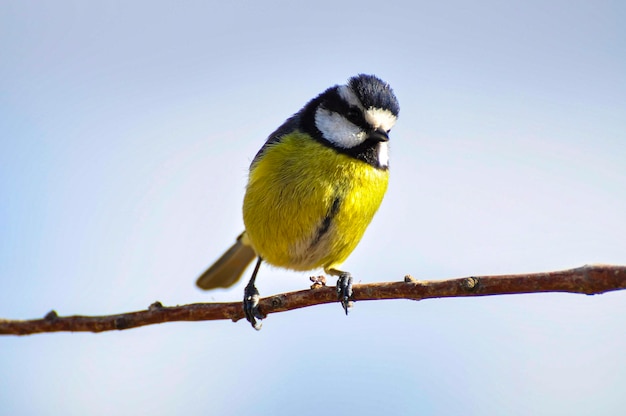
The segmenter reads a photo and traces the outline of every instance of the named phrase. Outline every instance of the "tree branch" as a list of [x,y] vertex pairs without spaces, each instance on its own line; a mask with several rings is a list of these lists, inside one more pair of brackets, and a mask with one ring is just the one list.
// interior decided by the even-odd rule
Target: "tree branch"
[[[626,289],[626,266],[598,265],[589,265],[570,270],[542,273],[459,278],[435,281],[420,281],[408,276],[401,282],[392,282],[365,284],[354,284],[354,301],[393,299],[405,299],[418,300],[434,298],[553,292],[563,292],[593,295],[610,291]],[[0,319],[0,335],[23,335],[48,332],[68,331],[73,332],[98,332],[128,329],[153,324],[177,321],[197,321],[230,319],[235,322],[244,317],[241,302],[221,303],[202,303],[171,307],[166,307],[155,301],[147,310],[104,316],[73,316],[61,317],[54,311],[49,312],[43,319],[25,320],[10,320]],[[279,294],[260,299],[260,310],[266,314],[276,313],[321,304],[337,302],[337,295],[334,287],[328,287],[312,278],[316,283],[308,290]]]

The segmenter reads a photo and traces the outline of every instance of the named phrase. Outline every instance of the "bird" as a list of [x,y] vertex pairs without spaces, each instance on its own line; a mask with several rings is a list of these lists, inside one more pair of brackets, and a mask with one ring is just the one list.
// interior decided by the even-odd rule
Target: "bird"
[[244,292],[243,308],[245,317],[255,329],[259,330],[265,316],[258,306],[260,298],[255,282],[261,263],[298,271],[305,271],[323,268],[326,274],[337,277],[337,296],[346,314],[353,304],[353,275],[339,268],[356,247],[383,200],[389,181],[389,134],[398,117],[399,103],[390,85],[374,75],[359,74],[350,78],[346,84],[332,86],[312,99],[271,133],[250,164],[242,211],[245,229],[227,251],[197,279],[196,285],[202,289],[227,288],[239,281],[249,264],[256,260],[256,265]]

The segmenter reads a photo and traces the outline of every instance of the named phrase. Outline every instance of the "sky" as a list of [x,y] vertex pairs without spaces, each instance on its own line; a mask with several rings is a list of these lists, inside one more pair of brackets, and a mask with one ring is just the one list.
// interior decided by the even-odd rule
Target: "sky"
[[[241,206],[249,164],[269,133],[318,93],[359,73],[374,73],[392,85],[401,104],[400,117],[391,135],[391,178],[386,198],[360,244],[344,265],[359,282],[398,281],[408,273],[421,280],[567,269],[593,263],[626,264],[626,28],[626,8],[621,1],[429,2],[415,1],[219,2],[112,1],[0,2],[0,317],[14,319],[40,318],[53,308],[61,315],[100,315],[145,309],[157,299],[165,305],[241,300],[245,281],[227,290],[204,292],[194,287],[197,276],[230,246],[242,229]],[[270,315],[258,333],[245,322],[170,323],[117,332],[0,336],[0,413],[13,415],[206,414],[377,414],[552,415],[619,414],[626,406],[626,291],[600,295],[544,294],[451,299],[357,302],[347,318],[337,303]],[[308,288],[310,274],[263,267],[256,282],[262,296]]]

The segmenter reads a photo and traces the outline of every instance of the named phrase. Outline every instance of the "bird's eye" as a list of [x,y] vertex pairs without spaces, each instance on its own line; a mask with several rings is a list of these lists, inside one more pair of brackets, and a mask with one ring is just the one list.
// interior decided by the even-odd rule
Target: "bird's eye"
[[385,131],[387,132],[385,133],[389,134],[391,130],[392,129],[389,129]]
[[346,115],[348,119],[355,119],[359,117],[360,115],[360,111],[357,109],[353,108],[349,108],[347,111]]

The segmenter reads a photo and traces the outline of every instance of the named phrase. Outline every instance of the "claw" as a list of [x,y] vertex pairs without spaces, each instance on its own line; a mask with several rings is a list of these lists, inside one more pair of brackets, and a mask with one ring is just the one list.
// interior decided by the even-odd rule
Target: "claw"
[[248,322],[252,325],[254,329],[259,330],[261,329],[262,325],[260,321],[264,319],[265,315],[261,313],[260,309],[258,307],[260,297],[259,293],[257,289],[254,285],[250,286],[251,285],[245,287],[244,294],[243,307],[245,316]]
[[266,315],[262,313],[258,307],[260,297],[259,292],[255,285],[255,280],[262,260],[259,256],[251,278],[245,288],[244,291],[243,307],[245,316],[248,322],[252,325],[255,330],[260,330],[262,325],[259,321],[264,319]]
[[344,310],[347,316],[349,310],[353,305],[352,297],[353,295],[352,285],[353,279],[349,272],[342,272],[339,277],[337,283],[337,292],[338,298],[341,303]]

